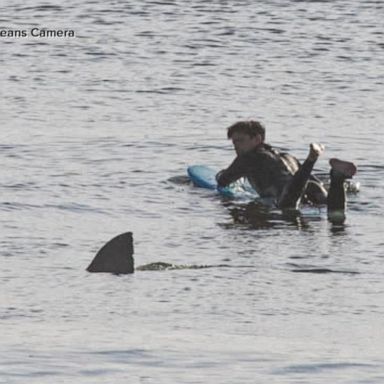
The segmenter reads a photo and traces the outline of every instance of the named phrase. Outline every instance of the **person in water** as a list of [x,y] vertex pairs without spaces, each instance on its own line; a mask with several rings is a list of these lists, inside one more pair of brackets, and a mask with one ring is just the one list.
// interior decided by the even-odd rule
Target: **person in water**
[[228,168],[219,172],[216,177],[219,186],[224,187],[244,176],[262,198],[269,198],[276,207],[283,209],[297,209],[301,203],[317,205],[327,205],[329,213],[344,212],[346,203],[344,183],[346,179],[351,179],[358,169],[352,162],[331,158],[329,162],[331,167],[330,174],[330,186],[328,192],[318,178],[311,174],[315,163],[324,150],[324,145],[312,143],[307,157],[302,165],[295,157],[287,153],[282,153],[265,143],[265,128],[259,121],[239,121],[228,128],[227,137],[232,140],[237,156]]

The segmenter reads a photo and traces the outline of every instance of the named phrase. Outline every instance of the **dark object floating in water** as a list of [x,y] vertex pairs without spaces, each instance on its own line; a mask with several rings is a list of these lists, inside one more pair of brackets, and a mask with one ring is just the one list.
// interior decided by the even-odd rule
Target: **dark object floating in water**
[[132,232],[126,232],[115,237],[104,245],[98,252],[93,260],[86,270],[89,272],[103,272],[117,274],[130,274],[134,272],[134,265],[133,252],[134,254]]

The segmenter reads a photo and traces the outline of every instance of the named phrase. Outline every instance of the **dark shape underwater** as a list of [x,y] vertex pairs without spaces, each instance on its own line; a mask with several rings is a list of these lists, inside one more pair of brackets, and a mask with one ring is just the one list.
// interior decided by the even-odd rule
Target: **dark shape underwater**
[[129,274],[134,273],[134,265],[133,252],[134,254],[132,232],[126,232],[115,237],[109,241],[100,249],[87,269],[88,272],[103,272],[117,274]]

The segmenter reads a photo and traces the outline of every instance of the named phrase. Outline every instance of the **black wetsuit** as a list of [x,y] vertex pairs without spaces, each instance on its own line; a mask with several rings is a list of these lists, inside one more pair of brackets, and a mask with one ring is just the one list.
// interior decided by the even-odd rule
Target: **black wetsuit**
[[296,158],[286,153],[281,153],[267,144],[263,144],[244,154],[237,156],[230,166],[226,169],[220,172],[217,176],[218,185],[223,187],[233,182],[242,177],[246,177],[252,186],[262,198],[272,198],[276,206],[280,208],[296,208],[305,195],[305,202],[315,204],[327,204],[327,193],[320,182],[316,177],[311,175],[314,164],[314,162],[307,160],[301,165]]
[[219,174],[218,181],[219,186],[225,186],[242,177],[246,177],[254,189],[256,190],[260,197],[271,197],[278,198],[281,194],[285,186],[292,178],[299,168],[299,162],[294,158],[290,156],[290,161],[284,160],[282,154],[267,144],[263,144],[255,149],[241,155],[237,156],[230,166]]

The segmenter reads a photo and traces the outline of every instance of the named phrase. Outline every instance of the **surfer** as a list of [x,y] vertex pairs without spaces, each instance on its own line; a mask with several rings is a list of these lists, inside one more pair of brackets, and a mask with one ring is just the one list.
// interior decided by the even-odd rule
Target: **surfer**
[[252,186],[256,190],[260,197],[272,201],[273,205],[282,209],[297,209],[300,204],[327,205],[329,214],[344,213],[346,201],[344,181],[351,178],[356,172],[356,167],[353,163],[333,158],[329,162],[331,167],[330,174],[330,186],[328,192],[324,187],[319,179],[311,173],[318,158],[324,150],[324,145],[311,143],[309,153],[302,165],[294,156],[287,153],[282,153],[265,143],[265,128],[260,122],[251,120],[237,122],[228,128],[227,137],[232,140],[237,156],[228,168],[219,172],[216,177],[219,186],[224,187],[242,177],[246,177]]

